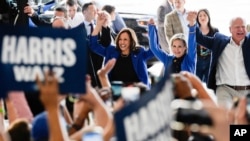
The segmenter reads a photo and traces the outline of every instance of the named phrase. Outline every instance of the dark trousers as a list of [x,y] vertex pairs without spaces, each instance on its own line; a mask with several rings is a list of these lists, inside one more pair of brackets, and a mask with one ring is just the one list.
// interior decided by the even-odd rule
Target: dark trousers
[[200,79],[202,81],[206,83],[207,83],[208,77],[210,67],[210,63],[211,57],[209,54],[209,56],[201,57],[202,56],[197,56],[196,72],[196,74]]
[[97,71],[100,69],[101,69],[103,62],[103,57],[89,50],[89,54],[88,67],[87,72],[91,77],[91,81],[92,79],[91,83],[93,87],[101,87],[100,81],[97,75]]

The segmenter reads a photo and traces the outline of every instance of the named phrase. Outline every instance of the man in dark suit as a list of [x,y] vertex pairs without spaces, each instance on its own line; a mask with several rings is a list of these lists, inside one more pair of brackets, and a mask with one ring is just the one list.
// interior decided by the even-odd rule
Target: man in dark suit
[[[99,79],[97,75],[97,71],[102,67],[103,63],[103,57],[89,50],[88,54],[89,54],[88,68],[88,72],[90,75],[92,80],[91,83],[93,87],[101,87],[101,85]],[[91,2],[87,3],[85,3],[82,7],[82,13],[83,13],[85,20],[84,18],[83,25],[84,25],[88,36],[91,34],[95,26],[95,20],[97,16],[97,8],[95,4]],[[99,40],[103,46],[107,46],[111,43],[111,39],[110,30],[105,30],[105,28],[102,28],[102,35],[99,35]]]
[[227,36],[219,33],[216,33],[214,37],[210,37],[202,35],[202,34],[198,27],[196,29],[196,33],[197,43],[201,44],[201,45],[211,49],[212,53],[212,59],[211,66],[209,74],[208,87],[215,90],[218,102],[220,104],[227,107],[227,108],[231,108],[233,104],[233,97],[239,97],[246,96],[250,91],[250,36],[247,32],[246,27],[246,21],[241,17],[235,17],[230,21],[230,25],[229,29],[230,29],[231,36]]

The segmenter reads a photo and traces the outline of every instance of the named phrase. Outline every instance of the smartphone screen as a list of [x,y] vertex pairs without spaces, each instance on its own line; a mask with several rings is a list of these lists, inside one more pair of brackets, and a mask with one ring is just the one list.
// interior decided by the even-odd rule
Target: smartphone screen
[[100,133],[94,132],[87,132],[89,133],[85,133],[83,136],[82,141],[103,141],[102,135]]
[[123,86],[123,83],[120,81],[112,81],[111,84],[111,86],[113,93],[114,96],[120,96],[121,95],[121,91]]

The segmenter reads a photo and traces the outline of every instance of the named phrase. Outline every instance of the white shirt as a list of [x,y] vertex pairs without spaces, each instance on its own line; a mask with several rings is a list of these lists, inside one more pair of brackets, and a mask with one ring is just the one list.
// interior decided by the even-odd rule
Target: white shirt
[[73,28],[79,25],[84,21],[84,17],[82,13],[78,12],[78,14],[77,12],[73,18],[71,18],[69,17],[67,21],[67,22],[71,28]]
[[[91,23],[89,22],[84,20],[85,27],[87,32],[87,36],[88,35],[92,34],[89,32],[91,32],[91,28],[89,24]],[[93,23],[92,21],[93,27],[94,29],[95,26],[94,21]]]
[[183,28],[183,32],[186,38],[186,42],[188,42],[189,29],[188,25],[189,23],[187,19],[188,14],[186,9],[185,8],[184,14],[183,14],[178,11],[177,12],[179,18]]
[[227,85],[238,86],[245,86],[250,85],[250,81],[246,72],[245,65],[244,67],[244,62],[242,50],[242,45],[244,41],[244,40],[241,41],[239,46],[231,39],[229,43],[227,45],[219,58],[216,73],[216,85],[229,84]]

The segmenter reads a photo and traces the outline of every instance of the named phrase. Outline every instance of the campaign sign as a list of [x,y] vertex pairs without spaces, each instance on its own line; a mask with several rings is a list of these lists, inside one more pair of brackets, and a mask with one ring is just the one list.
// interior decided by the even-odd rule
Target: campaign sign
[[85,80],[87,57],[87,50],[86,33],[81,26],[70,30],[60,29],[55,29],[47,27],[32,28],[20,27],[13,27],[0,25],[0,56],[1,60],[0,65],[0,74],[1,96],[3,97],[6,92],[15,90],[28,91],[30,92],[37,91],[36,80],[36,76],[38,76],[40,80],[44,80],[44,74],[49,70],[53,71],[59,83],[59,89],[60,93],[85,93]]
[[172,99],[173,92],[172,91],[172,82],[168,79],[167,74],[164,78],[159,81],[157,85],[156,85],[149,91],[144,94],[139,100],[132,103],[123,108],[122,110],[115,113],[115,117],[116,135],[118,141],[146,141],[150,140],[165,141],[171,140],[171,132],[170,123],[172,120],[171,112],[170,103]]

